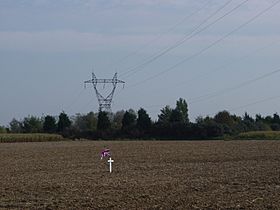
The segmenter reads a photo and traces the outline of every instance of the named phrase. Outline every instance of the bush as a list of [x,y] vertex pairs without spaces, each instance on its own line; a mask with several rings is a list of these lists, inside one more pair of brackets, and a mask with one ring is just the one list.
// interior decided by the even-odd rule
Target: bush
[[0,126],[0,133],[7,133],[7,129],[4,127]]
[[244,140],[280,140],[280,131],[253,131],[249,132],[241,133],[235,137],[235,139]]
[[61,135],[53,134],[0,134],[0,143],[4,143],[19,142],[38,142],[55,141],[60,141],[65,140]]

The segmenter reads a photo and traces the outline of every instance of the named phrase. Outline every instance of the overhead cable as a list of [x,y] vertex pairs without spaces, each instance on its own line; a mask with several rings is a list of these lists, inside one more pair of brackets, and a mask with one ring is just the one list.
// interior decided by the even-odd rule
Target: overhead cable
[[242,28],[246,26],[265,13],[271,9],[279,3],[280,3],[280,1],[277,1],[251,18],[247,21],[239,26],[222,37],[217,40],[213,42],[209,45],[198,52],[186,58],[172,66],[162,71],[157,74],[139,82],[129,88],[137,86],[143,83],[158,77],[166,73],[171,71],[180,65],[196,57],[197,57],[205,52],[209,49],[213,47],[228,37],[232,34],[236,32]]
[[235,10],[240,7],[248,1],[248,0],[243,1],[243,2],[226,14],[219,18],[219,20],[217,20],[207,25],[201,29],[199,31],[198,29],[213,17],[222,10],[229,4],[233,1],[231,0],[228,1],[211,14],[194,28],[191,32],[186,33],[183,38],[177,41],[174,45],[170,46],[165,49],[154,55],[150,58],[146,60],[142,63],[133,67],[129,68],[126,72],[120,74],[121,77],[126,76],[125,78],[126,78],[131,75],[140,70],[147,65],[151,63],[167,53],[172,50],[178,47],[187,41],[194,37],[201,32],[205,30]]

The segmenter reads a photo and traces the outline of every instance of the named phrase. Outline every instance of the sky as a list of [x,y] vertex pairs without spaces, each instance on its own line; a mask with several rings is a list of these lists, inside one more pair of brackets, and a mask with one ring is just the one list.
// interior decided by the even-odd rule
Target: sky
[[[227,110],[233,114],[242,115],[246,112],[254,116],[255,114],[270,115],[280,111],[280,69],[280,39],[279,14],[280,0],[105,0],[0,0],[0,125],[8,125],[13,118],[20,120],[29,115],[39,116],[52,115],[56,116],[63,111],[72,116],[78,113],[98,112],[98,104],[93,87],[89,85],[84,89],[84,81],[91,79],[92,71],[100,79],[111,79],[117,71],[119,79],[125,81],[125,85],[117,85],[112,105],[112,111],[145,108],[152,118],[156,119],[161,109],[167,105],[173,107],[179,98],[185,99],[189,106],[189,115],[192,122],[199,116],[215,115],[218,111]],[[97,86],[102,95],[109,94],[112,88],[110,84]]]

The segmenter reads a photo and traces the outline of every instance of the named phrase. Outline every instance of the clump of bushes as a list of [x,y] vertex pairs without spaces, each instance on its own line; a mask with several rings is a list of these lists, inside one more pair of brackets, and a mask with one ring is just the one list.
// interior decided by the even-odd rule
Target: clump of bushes
[[246,140],[280,140],[280,131],[250,131],[252,132],[247,132],[238,134],[235,138],[235,139]]
[[2,143],[21,142],[39,142],[56,141],[60,141],[65,140],[61,135],[55,134],[38,134],[40,133],[20,134],[19,134],[4,133],[0,134],[0,142]]

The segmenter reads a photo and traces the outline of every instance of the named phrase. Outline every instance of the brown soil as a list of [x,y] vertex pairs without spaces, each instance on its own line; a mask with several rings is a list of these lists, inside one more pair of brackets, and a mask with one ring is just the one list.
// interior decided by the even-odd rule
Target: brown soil
[[[75,142],[22,143],[0,144],[0,209],[280,209],[280,141],[210,141],[188,142],[105,142],[77,141]],[[114,160],[112,175],[108,171],[109,167],[105,160],[100,160],[99,153],[105,145],[112,150],[112,156]]]

